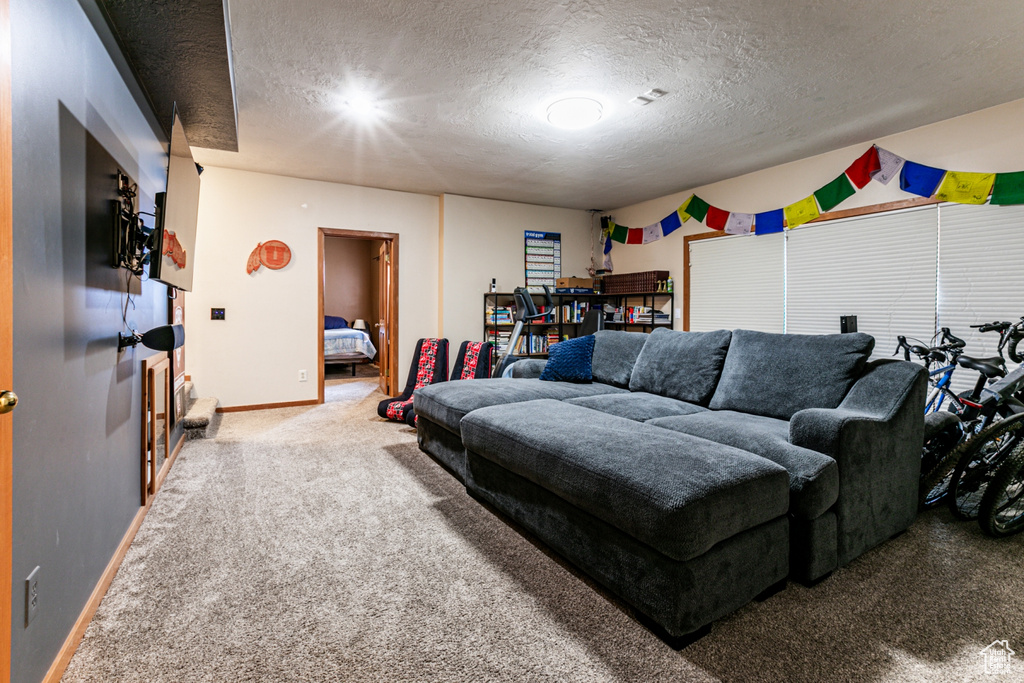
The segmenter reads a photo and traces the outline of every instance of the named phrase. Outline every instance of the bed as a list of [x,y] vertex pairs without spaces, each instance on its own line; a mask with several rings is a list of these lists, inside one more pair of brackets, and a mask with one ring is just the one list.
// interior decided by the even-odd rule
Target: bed
[[376,355],[377,351],[367,332],[348,328],[324,329],[324,364],[351,364],[353,377],[355,374],[355,364],[371,361]]

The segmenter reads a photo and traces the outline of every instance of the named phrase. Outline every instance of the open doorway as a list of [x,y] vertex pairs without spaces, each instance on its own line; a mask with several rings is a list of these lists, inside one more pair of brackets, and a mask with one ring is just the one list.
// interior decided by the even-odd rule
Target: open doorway
[[[320,228],[318,256],[319,278],[318,349],[319,403],[325,402],[325,377],[374,376],[382,393],[389,396],[397,394],[396,368],[398,351],[398,234]],[[348,328],[336,329],[344,321]]]

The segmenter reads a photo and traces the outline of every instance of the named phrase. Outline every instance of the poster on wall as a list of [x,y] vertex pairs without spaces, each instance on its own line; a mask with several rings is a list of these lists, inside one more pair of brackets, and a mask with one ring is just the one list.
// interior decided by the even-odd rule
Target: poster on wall
[[525,284],[532,291],[542,291],[542,286],[546,285],[553,290],[557,280],[561,275],[561,258],[560,233],[525,231]]

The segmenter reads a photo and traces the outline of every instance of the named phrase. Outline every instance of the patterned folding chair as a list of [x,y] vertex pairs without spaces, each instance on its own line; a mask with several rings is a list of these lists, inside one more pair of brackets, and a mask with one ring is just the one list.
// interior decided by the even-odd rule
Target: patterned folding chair
[[448,339],[420,339],[417,343],[409,375],[405,389],[401,395],[386,399],[379,403],[377,411],[380,417],[394,421],[405,422],[411,425],[415,425],[415,414],[413,408],[413,394],[415,390],[433,383],[447,381],[448,355]]
[[465,341],[461,345],[449,380],[478,379],[489,378],[492,370],[493,342],[473,342]]

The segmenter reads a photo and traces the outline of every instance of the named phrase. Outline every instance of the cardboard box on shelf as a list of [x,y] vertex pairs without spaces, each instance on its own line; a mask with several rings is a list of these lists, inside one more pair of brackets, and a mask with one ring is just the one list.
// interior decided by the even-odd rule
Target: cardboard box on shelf
[[595,286],[593,278],[564,277],[566,278],[558,278],[556,281],[556,287],[561,288],[574,288],[591,289]]

